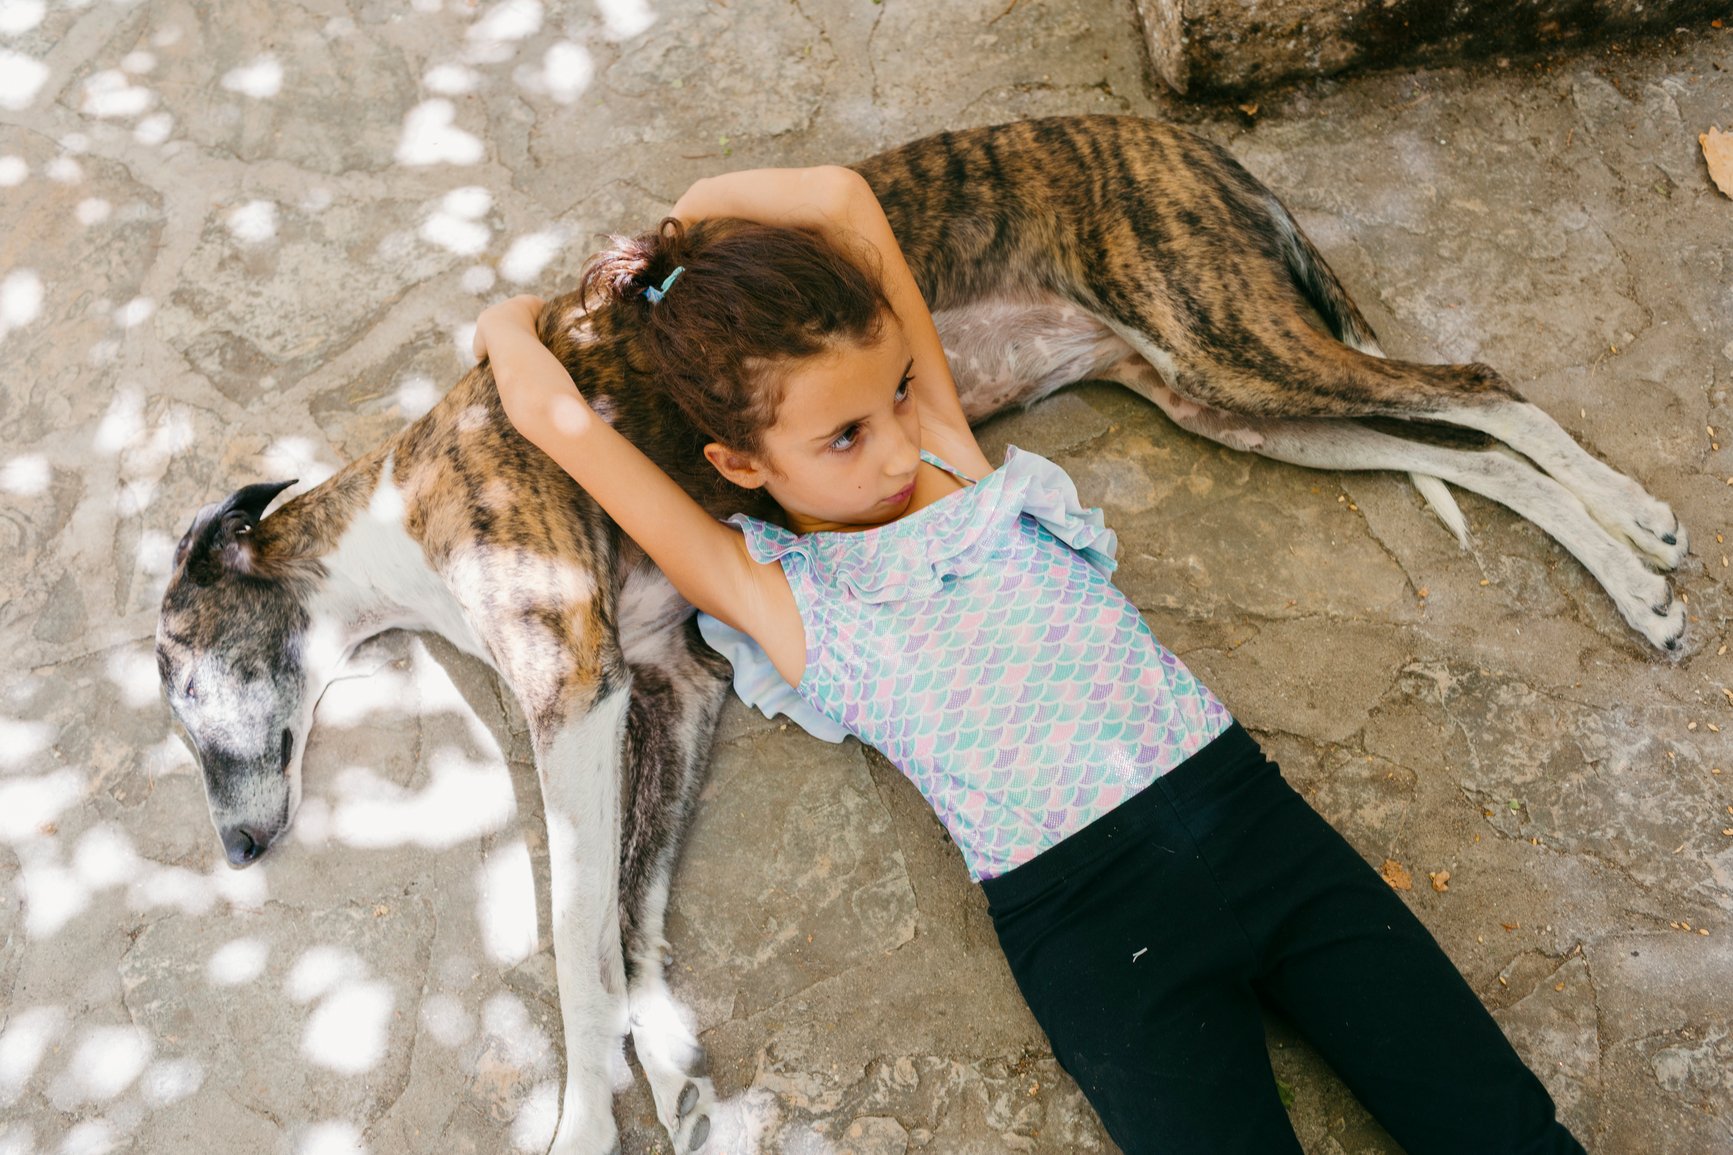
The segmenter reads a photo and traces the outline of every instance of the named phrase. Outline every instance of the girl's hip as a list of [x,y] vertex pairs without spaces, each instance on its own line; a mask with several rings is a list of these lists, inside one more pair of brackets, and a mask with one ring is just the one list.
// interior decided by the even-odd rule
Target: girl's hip
[[1112,810],[1016,868],[981,884],[996,922],[1039,904],[1066,904],[1089,889],[1096,879],[1126,871],[1141,872],[1140,858],[1153,854],[1157,865],[1182,847],[1191,848],[1207,840],[1212,829],[1297,797],[1281,778],[1279,766],[1267,759],[1254,739],[1236,721],[1185,761]]

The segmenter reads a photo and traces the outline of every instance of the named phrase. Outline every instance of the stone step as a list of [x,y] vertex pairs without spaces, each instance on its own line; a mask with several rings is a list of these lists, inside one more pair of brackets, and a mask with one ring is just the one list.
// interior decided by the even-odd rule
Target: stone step
[[1155,72],[1180,94],[1196,97],[1243,95],[1305,77],[1326,76],[1357,67],[1401,62],[1432,64],[1596,43],[1613,37],[1671,32],[1678,27],[1701,27],[1711,35],[1710,20],[1733,17],[1730,0],[1525,0],[1247,0],[1135,0]]

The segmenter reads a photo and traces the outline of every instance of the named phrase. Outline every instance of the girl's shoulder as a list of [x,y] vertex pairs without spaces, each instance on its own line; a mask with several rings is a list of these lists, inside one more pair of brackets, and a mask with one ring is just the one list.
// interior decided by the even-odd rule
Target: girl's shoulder
[[957,429],[937,418],[929,419],[928,414],[923,410],[921,427],[923,447],[971,479],[978,481],[995,468],[987,459],[971,429],[965,425]]

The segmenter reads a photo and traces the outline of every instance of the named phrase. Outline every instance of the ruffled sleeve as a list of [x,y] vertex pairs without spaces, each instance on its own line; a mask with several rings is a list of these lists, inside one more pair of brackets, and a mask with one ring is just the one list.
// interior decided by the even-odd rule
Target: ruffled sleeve
[[1009,445],[1005,463],[999,471],[1017,479],[1020,512],[1030,514],[1057,538],[1073,549],[1105,576],[1111,576],[1117,567],[1117,538],[1114,531],[1106,528],[1100,507],[1082,507],[1073,480],[1060,466],[1039,455]]
[[696,617],[698,627],[706,643],[729,661],[733,668],[733,688],[743,702],[760,710],[766,718],[786,716],[816,738],[839,744],[850,732],[820,712],[800,697],[776,669],[762,649],[750,636],[705,613],[699,612]]

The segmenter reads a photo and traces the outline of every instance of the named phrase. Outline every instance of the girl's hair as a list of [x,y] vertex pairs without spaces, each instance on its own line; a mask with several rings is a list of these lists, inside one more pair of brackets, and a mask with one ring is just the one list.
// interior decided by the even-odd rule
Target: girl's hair
[[[688,227],[669,216],[652,232],[633,237],[612,237],[613,247],[595,257],[583,272],[579,295],[588,307],[610,301],[637,313],[638,339],[633,343],[649,359],[650,387],[666,393],[704,438],[742,453],[759,453],[761,432],[774,423],[781,396],[780,367],[826,351],[840,342],[870,343],[878,339],[889,305],[870,253],[853,254],[815,230],[765,225],[733,219],[709,219]],[[684,267],[660,300],[653,303],[645,292]]]

